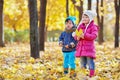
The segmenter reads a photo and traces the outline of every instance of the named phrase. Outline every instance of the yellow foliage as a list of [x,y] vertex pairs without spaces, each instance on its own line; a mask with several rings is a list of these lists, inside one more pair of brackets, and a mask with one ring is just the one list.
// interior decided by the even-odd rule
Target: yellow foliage
[[35,59],[31,57],[28,62],[33,63],[35,62]]
[[9,27],[14,29],[15,30],[22,30],[30,28],[29,27],[29,20],[28,5],[28,1],[26,0],[4,0],[4,23],[5,27]]
[[[2,48],[0,48],[0,79],[11,80],[49,80],[71,80],[69,76],[69,74],[65,75],[63,73],[63,68],[62,63],[63,59],[61,49],[58,45],[59,44],[55,43],[50,42],[52,43],[47,43],[45,44],[46,48],[46,50],[43,56],[41,56],[41,58],[36,60],[30,57],[29,54],[30,56],[29,44],[22,44],[22,43],[18,45],[18,43],[11,44],[7,44],[6,47]],[[113,44],[109,42],[107,43],[102,44],[104,45],[100,45],[96,44],[97,53],[97,57],[95,61],[96,65],[96,76],[90,78],[85,74],[89,74],[89,70],[85,69],[80,69],[79,65],[79,59],[76,60],[76,64],[78,64],[76,69],[77,77],[74,79],[77,80],[87,79],[90,80],[110,80],[108,79],[119,80],[120,78],[120,63],[119,65],[120,60],[119,56],[120,56],[119,52],[120,48],[116,49],[114,49],[111,45]],[[54,47],[54,49],[51,49],[51,47]]]
[[63,77],[61,78],[57,80],[72,80],[68,77]]

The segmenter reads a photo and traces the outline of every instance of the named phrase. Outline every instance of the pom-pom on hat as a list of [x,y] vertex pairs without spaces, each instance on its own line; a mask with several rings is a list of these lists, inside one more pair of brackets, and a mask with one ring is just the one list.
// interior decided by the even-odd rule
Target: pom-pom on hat
[[72,16],[70,16],[66,18],[65,22],[68,22],[66,21],[71,20],[74,25],[75,25],[76,21],[76,17]]

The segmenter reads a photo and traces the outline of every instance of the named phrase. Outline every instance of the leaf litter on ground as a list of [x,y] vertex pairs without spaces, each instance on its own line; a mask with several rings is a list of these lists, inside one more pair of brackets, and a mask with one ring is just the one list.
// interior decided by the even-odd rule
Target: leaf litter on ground
[[28,43],[19,43],[7,44],[6,47],[0,48],[0,80],[120,80],[120,48],[114,49],[112,45],[113,44],[112,42],[108,42],[101,44],[103,45],[98,45],[96,42],[96,52],[97,58],[95,59],[96,67],[96,76],[90,78],[87,76],[86,76],[89,72],[89,70],[86,70],[80,69],[79,58],[76,59],[76,64],[77,68],[76,69],[77,77],[73,79],[69,78],[69,73],[68,75],[64,75],[63,73],[63,69],[62,65],[63,63],[63,59],[61,49],[61,47],[59,47],[57,42],[46,42],[45,45],[45,52],[40,52],[40,57],[39,59],[35,59],[31,57],[30,56],[30,47]]

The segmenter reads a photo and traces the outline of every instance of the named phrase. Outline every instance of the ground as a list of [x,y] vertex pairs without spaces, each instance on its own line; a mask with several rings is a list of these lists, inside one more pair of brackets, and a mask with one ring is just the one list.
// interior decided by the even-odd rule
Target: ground
[[[63,75],[62,62],[63,61],[61,49],[56,42],[47,42],[45,45],[45,52],[40,52],[40,59],[36,59],[36,60],[30,57],[30,47],[28,43],[18,43],[6,44],[6,47],[2,48],[0,48],[0,80],[71,80],[69,77],[69,75]],[[93,80],[120,80],[120,48],[114,49],[113,47],[113,43],[111,42],[107,42],[102,45],[98,45],[96,42],[97,58],[95,59],[96,67],[96,76],[92,78],[90,78],[87,76],[86,75],[88,74],[88,70],[84,70],[80,69],[79,64],[79,58],[76,59],[76,63],[77,67],[76,69],[77,77],[72,80],[86,80],[84,79]]]

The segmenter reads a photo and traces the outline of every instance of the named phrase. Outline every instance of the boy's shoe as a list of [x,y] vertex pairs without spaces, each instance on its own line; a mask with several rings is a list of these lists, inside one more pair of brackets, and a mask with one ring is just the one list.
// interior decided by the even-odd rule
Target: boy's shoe
[[68,68],[64,68],[64,74],[68,74]]
[[76,77],[77,76],[74,69],[71,69],[70,74],[70,78]]
[[68,71],[64,71],[64,74],[68,74]]
[[90,70],[89,78],[90,77],[96,76],[95,75],[95,70]]

